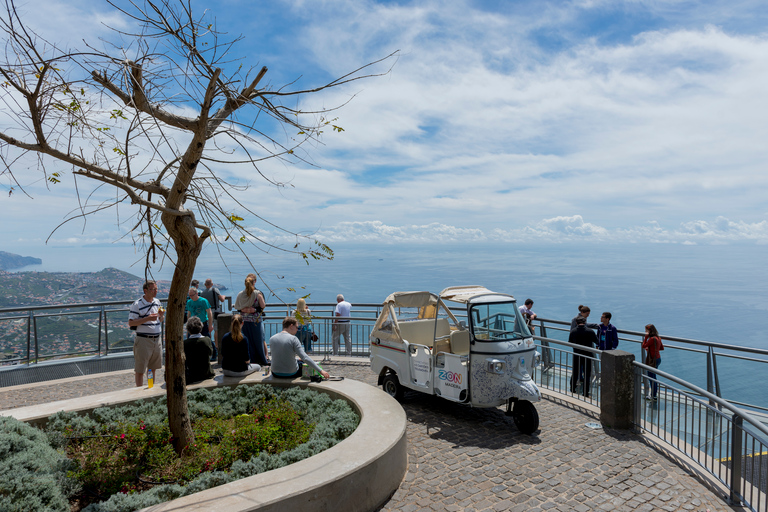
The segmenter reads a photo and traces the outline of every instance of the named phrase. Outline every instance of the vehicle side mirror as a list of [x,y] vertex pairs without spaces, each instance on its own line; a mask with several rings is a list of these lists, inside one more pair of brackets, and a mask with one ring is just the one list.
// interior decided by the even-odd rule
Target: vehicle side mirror
[[462,320],[463,321],[459,321],[459,326],[460,330],[467,330],[467,326],[466,322]]

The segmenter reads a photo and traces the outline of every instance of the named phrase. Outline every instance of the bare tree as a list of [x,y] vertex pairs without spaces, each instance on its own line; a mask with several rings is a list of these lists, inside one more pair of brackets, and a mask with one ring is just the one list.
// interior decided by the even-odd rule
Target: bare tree
[[[213,240],[219,245],[229,240],[271,245],[250,232],[244,218],[264,219],[241,199],[246,185],[226,181],[223,167],[235,165],[249,165],[275,186],[284,186],[261,174],[259,164],[270,157],[293,162],[305,160],[304,143],[317,140],[323,130],[342,130],[328,117],[331,110],[303,111],[298,105],[302,96],[371,76],[367,70],[392,56],[363,66],[347,75],[313,89],[293,90],[294,83],[276,87],[264,83],[268,68],[246,70],[230,57],[240,38],[224,42],[209,16],[194,17],[190,0],[153,0],[110,3],[138,28],[132,32],[114,30],[120,44],[99,43],[101,47],[86,43],[78,50],[64,49],[32,32],[23,22],[12,0],[6,0],[0,23],[5,43],[5,57],[0,59],[0,96],[15,124],[0,131],[0,173],[10,178],[13,190],[25,192],[24,179],[40,171],[51,184],[63,180],[62,163],[70,167],[79,203],[70,218],[81,218],[106,209],[130,203],[133,216],[129,228],[136,245],[146,252],[146,274],[159,257],[170,259],[175,265],[166,318],[166,375],[169,422],[178,452],[193,439],[186,402],[183,343],[183,316],[189,284],[205,241]],[[296,252],[306,259],[332,257],[329,247],[316,241],[296,235],[297,245],[274,248]],[[284,141],[271,136],[277,126],[283,126]],[[111,187],[112,193],[106,195],[103,187]]]

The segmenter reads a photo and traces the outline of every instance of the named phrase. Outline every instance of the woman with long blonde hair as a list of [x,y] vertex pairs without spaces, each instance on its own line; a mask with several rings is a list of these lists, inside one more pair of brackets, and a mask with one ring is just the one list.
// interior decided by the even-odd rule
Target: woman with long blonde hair
[[232,319],[230,332],[224,335],[221,342],[222,366],[222,371],[223,375],[233,377],[241,377],[260,370],[261,366],[258,364],[251,363],[248,346],[248,339],[242,334],[243,317],[239,314],[235,314]]
[[312,352],[312,336],[311,313],[310,309],[306,307],[306,302],[304,298],[299,298],[297,301],[297,306],[291,315],[296,318],[298,323],[298,327],[297,338],[299,339],[307,353]]
[[265,304],[263,294],[255,287],[257,280],[256,274],[251,273],[246,276],[244,290],[238,293],[234,307],[242,316],[243,320],[242,329],[244,335],[248,340],[248,346],[251,361],[262,366],[270,364],[267,354],[268,354],[267,348],[262,329],[262,315]]

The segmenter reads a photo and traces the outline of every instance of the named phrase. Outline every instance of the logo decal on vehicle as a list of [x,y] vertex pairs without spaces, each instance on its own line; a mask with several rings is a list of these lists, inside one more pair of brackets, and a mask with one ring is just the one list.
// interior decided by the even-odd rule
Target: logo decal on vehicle
[[443,380],[450,382],[461,384],[462,380],[462,375],[458,373],[450,371],[442,370],[438,370],[438,379]]

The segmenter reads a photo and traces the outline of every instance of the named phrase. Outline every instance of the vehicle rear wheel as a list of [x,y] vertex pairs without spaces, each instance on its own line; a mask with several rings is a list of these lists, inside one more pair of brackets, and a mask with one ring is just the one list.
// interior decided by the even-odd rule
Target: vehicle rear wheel
[[383,390],[388,394],[397,400],[402,399],[404,391],[402,386],[400,385],[399,380],[396,374],[390,373],[384,377],[382,384]]
[[539,418],[538,413],[534,405],[530,401],[522,400],[515,403],[512,415],[515,424],[520,432],[529,435],[535,432],[539,426]]

